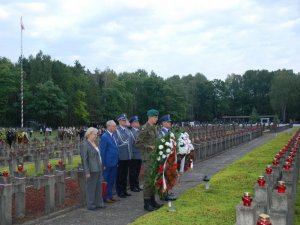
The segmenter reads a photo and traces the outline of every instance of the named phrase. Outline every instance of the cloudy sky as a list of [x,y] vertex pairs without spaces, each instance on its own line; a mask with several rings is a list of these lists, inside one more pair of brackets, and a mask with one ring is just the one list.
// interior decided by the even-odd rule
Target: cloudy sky
[[96,69],[104,70],[108,67],[118,72],[131,72],[141,69],[152,71],[163,77],[169,77],[175,74],[180,75],[194,74],[199,72],[205,75],[209,80],[216,79],[225,79],[227,75],[232,73],[241,74],[250,69],[263,69],[274,70],[286,68],[300,73],[300,0],[150,0],[45,0],[41,1],[19,0],[0,0],[0,57],[8,57],[12,62],[16,62],[20,54],[21,37],[20,19],[22,15],[25,29],[23,33],[23,56],[35,55],[39,50],[55,59],[72,66],[76,59],[88,69],[92,71]]

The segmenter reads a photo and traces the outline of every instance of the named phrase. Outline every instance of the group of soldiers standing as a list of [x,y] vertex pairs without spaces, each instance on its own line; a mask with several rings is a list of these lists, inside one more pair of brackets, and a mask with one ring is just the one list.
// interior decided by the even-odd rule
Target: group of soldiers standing
[[[141,128],[140,125],[138,116],[134,116],[128,119],[126,114],[121,114],[116,118],[118,125],[112,120],[106,122],[107,130],[101,137],[99,144],[102,162],[104,170],[103,173],[104,181],[107,182],[107,190],[103,200],[108,203],[112,203],[116,201],[112,196],[112,189],[115,184],[117,194],[121,198],[125,198],[132,195],[127,191],[127,183],[128,179],[131,192],[138,192],[143,190],[144,205],[144,209],[148,211],[152,211],[160,208],[162,205],[156,202],[155,197],[155,191],[153,187],[147,183],[148,178],[150,171],[150,156],[155,148],[155,143],[157,139],[167,134],[171,127],[171,120],[170,115],[166,115],[160,118],[159,123],[162,125],[160,131],[157,126],[159,112],[153,108],[147,111],[148,120]],[[145,175],[145,183],[142,190],[139,183],[139,176],[142,164],[144,165]],[[118,157],[118,161],[112,160]]]

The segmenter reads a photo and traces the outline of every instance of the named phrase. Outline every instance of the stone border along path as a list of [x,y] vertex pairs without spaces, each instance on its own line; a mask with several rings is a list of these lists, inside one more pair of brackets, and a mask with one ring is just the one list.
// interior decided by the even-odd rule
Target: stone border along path
[[[68,209],[45,216],[35,220],[24,223],[23,225],[54,225],[95,225],[99,224],[104,225],[123,225],[131,223],[137,218],[147,213],[143,208],[143,192],[134,193],[136,192],[129,192],[133,195],[112,204],[106,204],[106,208],[93,211],[88,210],[84,207],[76,207],[72,209]],[[175,187],[172,192],[178,196],[188,189],[197,185],[202,182],[203,177],[206,175],[212,176],[222,169],[236,160],[239,159],[256,148],[274,138],[276,134],[264,134],[264,135],[249,142],[235,147],[207,160],[198,162],[194,164],[193,172],[187,172],[180,178],[180,184]],[[289,129],[282,132],[287,132],[292,129]],[[167,202],[163,202],[162,203],[167,204]],[[158,199],[157,195],[155,199]]]

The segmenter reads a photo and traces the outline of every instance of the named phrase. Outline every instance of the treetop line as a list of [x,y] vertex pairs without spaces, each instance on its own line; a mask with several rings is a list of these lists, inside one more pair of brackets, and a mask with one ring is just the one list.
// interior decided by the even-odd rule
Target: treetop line
[[[243,75],[235,74],[228,75],[225,81],[219,79],[209,80],[201,73],[183,76],[175,75],[165,79],[156,75],[153,71],[149,73],[142,69],[132,72],[117,73],[109,68],[103,71],[96,70],[92,72],[87,70],[77,60],[72,67],[43,54],[41,50],[36,56],[22,57],[24,81],[24,122],[31,120],[40,121],[50,126],[86,125],[91,122],[104,123],[109,119],[113,119],[122,112],[130,116],[139,115],[144,122],[146,118],[146,113],[149,108],[159,109],[160,115],[171,114],[174,121],[218,121],[225,116],[278,115],[281,122],[288,122],[289,120],[298,121],[300,117],[300,76],[292,71],[284,69],[275,71],[261,70],[248,70]],[[21,113],[20,74],[20,61],[15,64],[5,57],[0,57],[0,126],[20,126]]]

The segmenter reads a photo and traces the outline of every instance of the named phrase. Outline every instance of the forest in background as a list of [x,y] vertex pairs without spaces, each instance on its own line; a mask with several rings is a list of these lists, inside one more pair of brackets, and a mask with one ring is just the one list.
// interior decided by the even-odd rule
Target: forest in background
[[[182,75],[174,75],[165,79],[152,72],[148,72],[142,69],[132,72],[126,72],[118,73],[108,68],[103,71],[96,69],[92,72],[85,68],[79,61],[75,61],[73,66],[67,65],[44,54],[41,50],[37,55],[22,59],[24,75],[24,121],[35,121],[52,126],[75,126],[96,123],[104,124],[108,119],[115,119],[118,114],[125,113],[129,116],[137,115],[146,121],[146,113],[149,108],[155,108],[160,111],[160,115],[171,114],[173,121],[196,121],[207,122],[218,121],[224,115],[237,116],[248,116],[254,113],[258,115],[277,115],[282,122],[287,122],[291,120],[300,121],[300,74],[286,69],[281,69],[276,71],[260,70],[249,70],[242,74],[229,74],[224,81],[219,79],[209,80],[201,73]],[[0,126],[20,126],[21,110],[20,75],[21,61],[14,63],[4,57],[0,57]]]

